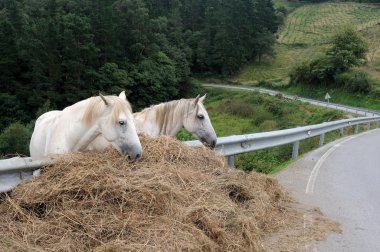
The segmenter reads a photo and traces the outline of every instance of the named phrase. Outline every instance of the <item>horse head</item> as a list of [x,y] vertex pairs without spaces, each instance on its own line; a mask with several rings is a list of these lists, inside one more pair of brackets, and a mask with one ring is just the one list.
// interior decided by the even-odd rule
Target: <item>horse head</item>
[[142,149],[140,141],[137,134],[135,126],[131,107],[123,90],[119,96],[109,96],[105,97],[100,94],[99,98],[100,97],[105,108],[102,117],[100,121],[100,129],[101,133],[107,141],[111,143],[120,153],[124,155],[128,155],[131,160],[134,160],[138,158],[142,155]]
[[210,119],[206,110],[203,104],[204,98],[205,100],[206,95],[199,97],[199,95],[194,99],[188,101],[192,104],[189,104],[189,108],[187,112],[184,116],[185,116],[184,121],[184,128],[188,131],[195,137],[203,143],[213,148],[216,146],[217,139],[215,131],[211,123]]

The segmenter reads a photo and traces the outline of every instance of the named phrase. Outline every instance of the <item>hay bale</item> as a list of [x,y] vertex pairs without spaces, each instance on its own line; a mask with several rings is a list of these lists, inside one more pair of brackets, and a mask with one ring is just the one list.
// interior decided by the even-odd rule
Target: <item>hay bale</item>
[[73,154],[61,156],[57,164],[44,168],[41,176],[25,182],[17,187],[0,205],[0,232],[3,236],[0,242],[0,251],[181,251],[258,251],[263,250],[262,240],[265,235],[275,232],[288,224],[290,219],[300,214],[291,207],[291,200],[274,179],[254,172],[229,171],[223,159],[206,148],[189,148],[171,137],[149,138],[142,135],[141,140],[144,150],[143,158],[135,162],[129,162],[115,151],[110,149],[103,153],[89,153]]

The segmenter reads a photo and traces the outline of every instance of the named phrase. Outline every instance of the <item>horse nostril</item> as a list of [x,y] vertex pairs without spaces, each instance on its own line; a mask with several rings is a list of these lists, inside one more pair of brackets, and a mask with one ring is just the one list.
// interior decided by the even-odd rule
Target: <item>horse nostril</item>
[[215,148],[216,144],[216,140],[213,140],[211,146],[213,148]]
[[140,158],[140,154],[137,154],[136,157],[136,159]]
[[129,161],[130,159],[131,161],[131,156],[130,155],[127,156]]

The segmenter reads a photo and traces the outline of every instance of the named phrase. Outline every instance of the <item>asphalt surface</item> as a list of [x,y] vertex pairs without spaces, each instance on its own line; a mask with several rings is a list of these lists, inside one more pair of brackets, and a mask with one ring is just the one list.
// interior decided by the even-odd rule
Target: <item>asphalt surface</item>
[[359,108],[344,105],[333,103],[320,101],[307,98],[299,97],[298,96],[285,94],[277,91],[261,88],[251,87],[239,86],[220,84],[203,84],[203,86],[208,87],[216,87],[230,89],[236,89],[240,90],[253,91],[268,94],[274,96],[280,94],[284,97],[290,99],[297,100],[309,103],[318,106],[330,108],[340,110],[347,112],[365,116],[371,116],[380,115],[380,112]]
[[380,128],[360,134],[343,138],[307,154],[303,157],[279,173],[274,176],[290,193],[299,202],[308,206],[319,207],[325,215],[341,224],[342,234],[333,234],[324,242],[319,243],[310,250],[313,251],[328,251],[371,252],[380,251],[380,147]]

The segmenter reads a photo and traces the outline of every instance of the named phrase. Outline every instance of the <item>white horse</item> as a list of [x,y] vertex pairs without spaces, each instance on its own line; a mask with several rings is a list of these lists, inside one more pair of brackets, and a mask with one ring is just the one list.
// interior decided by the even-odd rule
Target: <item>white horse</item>
[[39,159],[54,154],[61,154],[80,151],[85,149],[97,136],[101,135],[108,144],[112,144],[121,154],[128,154],[130,159],[134,160],[142,155],[142,148],[136,130],[131,107],[123,91],[119,96],[105,96],[92,97],[74,104],[61,111],[51,111],[42,115],[37,119],[30,143],[30,154],[33,159]]
[[[215,147],[217,139],[215,132],[207,112],[203,104],[206,95],[200,98],[198,96],[194,99],[183,99],[154,105],[139,112],[133,114],[137,131],[153,137],[157,137],[161,135],[167,135],[174,136],[183,128],[184,128],[203,143],[213,148]],[[108,147],[109,144],[102,135],[99,135],[93,142],[88,145],[88,150],[102,150]]]

